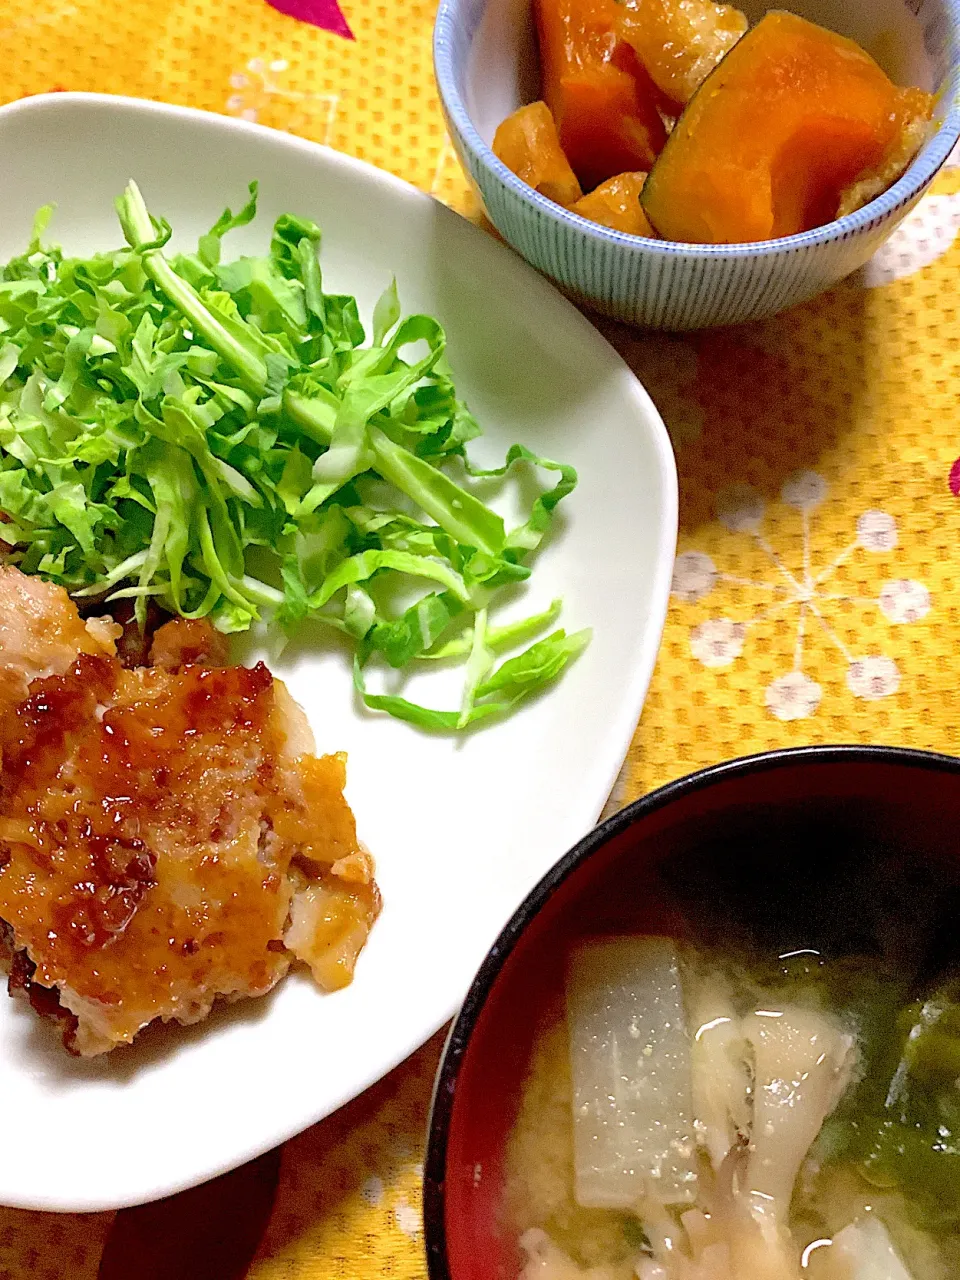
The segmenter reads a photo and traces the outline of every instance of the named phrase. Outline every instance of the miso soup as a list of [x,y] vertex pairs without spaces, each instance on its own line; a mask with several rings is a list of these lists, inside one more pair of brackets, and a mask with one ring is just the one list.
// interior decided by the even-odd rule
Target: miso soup
[[674,858],[652,874],[631,930],[629,906],[616,908],[610,932],[593,932],[574,942],[557,972],[555,1004],[544,1011],[506,1158],[505,1226],[519,1245],[517,1271],[523,1280],[954,1280],[960,1269],[960,883],[957,870],[896,851],[757,848],[736,857],[707,852]]

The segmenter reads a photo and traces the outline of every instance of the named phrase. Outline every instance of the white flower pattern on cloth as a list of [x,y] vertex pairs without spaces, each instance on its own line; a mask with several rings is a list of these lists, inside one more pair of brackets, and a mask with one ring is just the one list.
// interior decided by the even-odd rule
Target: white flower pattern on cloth
[[686,603],[693,603],[711,592],[717,581],[717,571],[710,557],[701,552],[691,551],[679,555],[675,562],[672,583],[672,593]]
[[781,487],[780,501],[801,513],[803,569],[792,571],[763,534],[764,501],[757,491],[748,486],[736,486],[717,495],[717,520],[732,532],[751,536],[777,574],[771,582],[743,579],[720,571],[712,559],[702,551],[688,549],[676,558],[671,591],[677,600],[688,605],[707,598],[719,582],[737,583],[767,592],[771,602],[748,618],[713,617],[692,627],[688,636],[692,655],[707,669],[728,666],[743,653],[750,628],[795,609],[797,622],[793,669],[775,677],[763,692],[768,712],[784,722],[815,716],[823,697],[823,688],[803,671],[804,645],[808,624],[818,624],[847,665],[847,686],[858,699],[872,702],[896,694],[902,677],[894,659],[885,655],[854,655],[829,623],[824,606],[831,601],[848,601],[860,608],[876,609],[889,623],[898,626],[918,622],[931,611],[929,588],[917,580],[898,578],[885,581],[876,599],[865,599],[830,590],[830,578],[859,547],[871,554],[889,553],[899,545],[896,519],[887,512],[870,508],[857,519],[855,537],[832,561],[818,568],[812,564],[811,518],[828,494],[828,483],[816,472],[805,470],[791,474]]
[[374,1207],[383,1205],[385,1190],[383,1179],[375,1175],[371,1175],[365,1181],[361,1189],[361,1195],[366,1203]]
[[745,532],[756,533],[762,521],[765,508],[762,497],[749,485],[737,485],[721,492],[717,499],[717,517],[721,523],[732,532]]
[[795,670],[773,680],[765,689],[765,705],[777,718],[785,721],[807,718],[813,715],[819,706],[822,696],[822,687],[801,671]]
[[905,579],[897,579],[885,584],[881,589],[879,600],[879,606],[882,613],[890,622],[900,624],[918,621],[927,615],[931,606],[930,592],[925,585],[915,580]]
[[690,642],[692,654],[706,667],[720,667],[729,665],[742,653],[746,631],[746,625],[724,618],[705,621],[691,631]]
[[397,1227],[408,1236],[415,1238],[421,1234],[421,1216],[418,1210],[407,1202],[401,1199],[395,1206],[393,1212],[394,1220]]
[[939,194],[926,196],[912,213],[908,215],[900,225],[861,270],[858,277],[864,288],[875,288],[910,276],[937,261],[950,249],[960,228],[960,195]]
[[[927,194],[855,277],[864,288],[876,288],[910,276],[935,262],[950,250],[960,228],[960,194]],[[943,166],[944,172],[960,167],[960,142],[952,149]]]
[[268,61],[260,57],[254,57],[248,61],[243,71],[235,72],[229,77],[229,86],[232,91],[225,103],[226,113],[254,123],[274,100],[287,108],[283,127],[290,131],[307,133],[326,145],[330,142],[340,100],[340,94],[316,94],[288,89],[281,83],[290,66],[289,60],[281,58]]
[[896,547],[898,539],[897,527],[894,518],[884,511],[870,510],[861,515],[857,522],[857,543],[866,550],[874,552],[889,551]]
[[847,674],[847,685],[856,697],[867,700],[878,700],[894,694],[899,687],[901,678],[899,669],[894,661],[888,657],[880,655],[856,659],[850,663]]

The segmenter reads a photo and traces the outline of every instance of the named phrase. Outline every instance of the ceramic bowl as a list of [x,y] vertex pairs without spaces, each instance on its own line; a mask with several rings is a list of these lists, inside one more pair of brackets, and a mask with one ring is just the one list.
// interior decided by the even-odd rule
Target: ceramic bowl
[[449,1036],[436,1082],[424,1179],[424,1216],[430,1280],[515,1280],[523,1268],[515,1236],[503,1223],[504,1155],[530,1059],[538,1015],[562,988],[565,958],[572,940],[592,933],[629,932],[647,903],[659,863],[682,856],[688,869],[703,855],[771,874],[763,849],[776,849],[776,868],[795,867],[815,849],[821,862],[856,846],[956,861],[960,800],[960,761],[940,755],[889,748],[832,747],[796,749],[752,757],[709,768],[656,791],[609,819],[573,848],[539,883],[504,929],[478,973]]
[[[809,232],[776,240],[730,246],[680,244],[626,235],[589,222],[535,193],[495,157],[490,147],[496,126],[516,108],[539,97],[536,47],[529,0],[440,0],[433,40],[436,76],[450,134],[465,170],[476,185],[491,221],[514,248],[578,302],[629,324],[668,330],[685,330],[734,324],[768,316],[823,292],[864,264],[918,202],[960,136],[960,0],[791,0],[790,10],[856,40],[873,54],[896,83],[916,85],[937,92],[936,131],[904,175],[882,195],[854,213]],[[753,23],[771,6],[751,0],[741,6]]]

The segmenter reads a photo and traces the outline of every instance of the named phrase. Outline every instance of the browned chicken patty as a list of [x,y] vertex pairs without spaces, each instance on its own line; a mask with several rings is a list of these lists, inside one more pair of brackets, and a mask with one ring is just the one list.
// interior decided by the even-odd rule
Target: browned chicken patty
[[154,1019],[191,1023],[206,1017],[218,996],[231,1000],[267,993],[299,959],[325,991],[347,985],[380,905],[372,860],[358,842],[353,815],[344,797],[345,757],[317,755],[304,715],[266,667],[221,666],[222,642],[205,623],[174,621],[156,631],[147,667],[124,668],[114,652],[118,628],[108,620],[83,621],[63,589],[0,567],[0,918],[5,924],[11,991],[25,990],[38,1012],[63,1018],[64,1042],[73,1053],[92,1056],[128,1042]]

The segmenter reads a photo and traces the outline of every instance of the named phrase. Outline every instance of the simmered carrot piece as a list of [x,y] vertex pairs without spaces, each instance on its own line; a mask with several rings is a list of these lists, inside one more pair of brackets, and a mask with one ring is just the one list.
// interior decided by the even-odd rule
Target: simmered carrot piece
[[581,197],[581,188],[560,144],[553,116],[544,102],[538,101],[519,108],[500,124],[494,136],[493,149],[496,156],[523,181],[549,199],[561,204],[571,204]]
[[778,238],[821,225],[835,218],[843,193],[865,175],[880,175],[891,156],[901,156],[905,121],[932,112],[932,98],[918,90],[899,90],[872,59],[853,42],[786,12],[770,12],[732,48],[687,106],[644,186],[642,201],[647,217],[662,237],[685,242],[731,243]]
[[659,97],[656,88],[628,45],[619,40],[616,32],[619,10],[618,0],[534,0],[539,41],[543,95],[556,120],[561,145],[581,183],[588,189],[623,171],[648,169],[667,138],[657,107]]
[[620,9],[619,34],[635,51],[640,61],[660,91],[677,104],[687,103],[708,75],[745,32],[748,26],[746,16],[733,6],[706,0],[628,0]]
[[655,234],[640,206],[640,195],[647,175],[641,171],[616,175],[570,206],[571,211],[609,228],[629,234],[651,237]]

